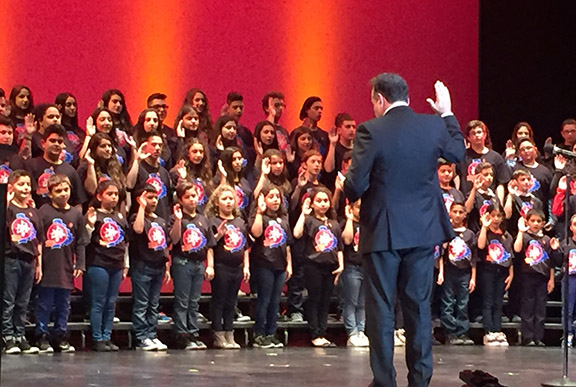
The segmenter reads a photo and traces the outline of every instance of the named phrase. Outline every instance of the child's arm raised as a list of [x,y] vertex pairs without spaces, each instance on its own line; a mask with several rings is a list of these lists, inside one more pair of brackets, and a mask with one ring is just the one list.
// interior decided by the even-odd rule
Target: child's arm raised
[[170,231],[170,238],[173,244],[177,244],[180,240],[181,236],[181,232],[182,226],[181,227],[182,219],[182,212],[180,204],[175,204],[173,209],[174,221],[174,222]]
[[266,210],[266,205],[264,197],[261,193],[258,197],[258,201],[256,209],[256,214],[250,231],[252,235],[256,238],[258,238],[262,235],[263,231],[263,220],[262,215]]
[[518,233],[516,239],[514,243],[514,250],[516,253],[520,253],[523,249],[523,241],[524,233],[528,231],[528,227],[525,222],[524,218],[520,217],[518,221]]
[[146,200],[145,198],[146,192],[143,192],[137,199],[139,206],[138,211],[136,217],[132,226],[134,232],[138,234],[142,234],[144,231],[145,216]]
[[302,206],[302,211],[294,228],[294,230],[293,234],[294,238],[299,239],[303,236],[304,232],[305,220],[306,216],[311,214],[312,210],[310,206],[311,202],[310,198],[306,198]]
[[349,245],[353,243],[354,235],[353,219],[352,208],[349,204],[345,208],[346,222],[345,226],[342,232],[342,239],[345,245]]
[[492,222],[488,213],[485,213],[481,218],[482,227],[481,228],[478,238],[477,245],[478,249],[482,250],[486,247],[487,231]]

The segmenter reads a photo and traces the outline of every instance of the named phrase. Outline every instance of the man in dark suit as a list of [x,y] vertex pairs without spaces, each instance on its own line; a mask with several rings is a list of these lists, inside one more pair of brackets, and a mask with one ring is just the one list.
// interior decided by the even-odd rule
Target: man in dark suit
[[408,106],[408,87],[404,79],[397,74],[383,73],[372,79],[372,101],[376,118],[357,127],[351,166],[344,182],[344,192],[351,202],[362,198],[360,220],[360,251],[363,255],[366,285],[367,334],[370,339],[370,360],[374,377],[373,386],[396,386],[396,373],[393,363],[394,339],[394,298],[398,289],[404,316],[407,339],[406,346],[406,358],[409,386],[428,386],[432,376],[432,355],[430,299],[433,277],[433,247],[453,237],[453,231],[443,201],[437,175],[437,161],[440,156],[456,164],[464,157],[465,146],[458,122],[452,113],[449,91],[440,80],[435,84],[436,100],[427,100],[439,116],[416,114]]

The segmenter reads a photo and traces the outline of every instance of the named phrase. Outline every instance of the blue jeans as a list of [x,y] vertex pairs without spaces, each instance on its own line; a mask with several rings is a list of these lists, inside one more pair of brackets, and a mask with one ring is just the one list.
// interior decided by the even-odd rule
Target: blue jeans
[[[568,325],[569,329],[568,334],[574,334],[575,330],[574,320],[576,317],[576,275],[569,275],[568,280],[568,290],[565,294],[567,295],[568,299]],[[562,286],[564,286],[564,282],[562,279]]]
[[286,274],[284,270],[272,270],[258,266],[254,267],[255,278],[258,290],[257,297],[255,324],[254,330],[256,335],[272,335],[276,333],[280,299],[282,290],[285,280]]
[[344,325],[349,336],[360,332],[364,332],[365,324],[365,303],[364,278],[362,266],[351,264],[346,264],[343,272],[340,278],[340,293],[341,298],[342,314]]
[[5,279],[3,298],[3,327],[2,334],[4,337],[9,336],[24,336],[25,332],[25,323],[30,295],[34,280],[34,270],[35,260],[31,263],[16,259],[6,258],[4,267]]
[[468,306],[470,274],[470,270],[459,269],[450,263],[445,263],[444,268],[445,266],[444,282],[441,288],[441,320],[442,326],[446,335],[455,336],[460,336],[468,333],[469,327]]
[[503,298],[505,291],[505,280],[509,272],[509,268],[494,264],[484,264],[482,275],[483,307],[483,324],[485,332],[500,332],[501,330],[502,310]]
[[36,307],[36,336],[48,333],[48,325],[50,321],[50,315],[54,309],[55,318],[53,333],[55,337],[63,337],[67,331],[67,324],[70,312],[70,298],[72,290],[70,289],[48,287],[38,286],[38,301]]
[[93,341],[103,341],[110,340],[111,336],[115,308],[115,304],[119,291],[119,287],[122,281],[123,269],[108,269],[97,266],[90,266],[87,270],[87,276],[89,279],[90,288],[89,292],[90,296],[90,321]]
[[185,334],[198,335],[199,329],[197,319],[198,319],[199,303],[204,275],[205,269],[203,261],[193,261],[174,256],[172,262],[171,271],[174,287],[174,301],[173,320],[177,334]]
[[142,341],[148,338],[152,339],[156,338],[156,330],[158,322],[158,313],[160,295],[164,274],[164,267],[155,268],[147,265],[141,262],[135,262],[131,268],[131,278],[133,299],[132,322],[136,337],[138,340]]

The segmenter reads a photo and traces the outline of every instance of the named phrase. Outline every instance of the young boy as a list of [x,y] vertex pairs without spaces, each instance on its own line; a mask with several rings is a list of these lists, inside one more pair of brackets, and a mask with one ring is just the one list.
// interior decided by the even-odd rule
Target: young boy
[[[539,210],[530,210],[524,218],[520,218],[518,224],[518,233],[514,245],[514,249],[517,254],[523,252],[523,260],[519,270],[522,281],[522,299],[521,308],[523,345],[530,346],[544,346],[543,340],[545,325],[547,296],[554,288],[554,269],[550,259],[551,245],[550,238],[542,233],[545,222],[545,217],[543,212]],[[553,247],[559,248],[556,242]]]
[[[171,222],[170,237],[173,243],[171,273],[174,283],[174,312],[173,317],[175,328],[181,347],[190,350],[207,349],[206,345],[199,339],[198,315],[202,284],[204,279],[210,280],[214,277],[213,247],[216,243],[210,230],[207,218],[203,215],[196,212],[198,195],[194,184],[185,180],[177,186],[176,191],[179,203],[175,207]],[[203,261],[207,261],[206,270]]]
[[481,227],[480,219],[484,214],[489,205],[496,204],[500,205],[500,201],[492,189],[490,188],[494,179],[494,174],[492,164],[485,162],[480,162],[476,168],[476,173],[474,177],[474,184],[472,184],[469,195],[465,203],[465,207],[468,213],[468,228],[476,233],[480,231]]
[[8,177],[8,204],[6,210],[6,225],[8,238],[6,242],[5,263],[5,281],[3,297],[3,329],[2,333],[5,353],[10,354],[24,353],[29,354],[38,353],[39,349],[28,344],[25,335],[25,322],[30,295],[34,280],[38,282],[41,278],[41,259],[42,223],[37,210],[30,206],[31,196],[31,178],[27,171],[21,170],[15,170]]
[[468,302],[469,294],[475,290],[476,284],[476,258],[475,254],[476,242],[475,234],[465,226],[466,214],[465,205],[461,202],[454,202],[450,209],[449,216],[456,235],[447,245],[443,252],[443,260],[440,266],[440,277],[442,283],[441,298],[441,322],[449,344],[454,345],[474,345],[473,341],[467,335],[469,327],[468,310]]
[[136,347],[146,351],[166,351],[168,347],[158,339],[156,331],[158,320],[158,314],[159,301],[162,283],[170,281],[170,267],[168,251],[169,240],[167,233],[167,224],[164,219],[155,214],[158,203],[158,193],[155,186],[146,184],[137,197],[137,213],[131,216],[130,222],[131,226],[130,250],[130,272],[132,284],[133,300],[132,321],[137,340]]
[[439,183],[443,193],[443,198],[447,211],[450,212],[451,205],[455,202],[460,202],[464,204],[465,198],[462,192],[451,185],[454,177],[455,171],[454,164],[442,158],[439,158],[438,161],[437,171]]
[[[36,309],[36,332],[41,352],[75,352],[75,348],[66,341],[67,326],[70,310],[70,299],[71,293],[74,288],[74,278],[81,276],[85,269],[85,248],[89,241],[88,235],[85,227],[85,220],[80,210],[70,206],[69,202],[72,186],[68,177],[62,174],[56,174],[49,177],[47,184],[48,192],[51,202],[42,206],[39,211],[43,226],[44,240],[43,244],[42,275],[38,290],[38,299]],[[48,332],[48,325],[50,321],[50,315],[54,309],[55,321],[52,336]]]

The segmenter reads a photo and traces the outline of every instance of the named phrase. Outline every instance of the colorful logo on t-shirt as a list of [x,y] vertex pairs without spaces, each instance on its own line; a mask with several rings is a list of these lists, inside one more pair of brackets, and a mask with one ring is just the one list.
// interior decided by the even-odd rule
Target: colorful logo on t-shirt
[[151,222],[151,226],[149,230],[147,235],[148,239],[148,248],[156,251],[166,249],[167,245],[165,233],[163,229],[159,224],[155,222]]
[[103,182],[112,180],[110,176],[106,174],[100,174],[98,179],[98,183],[102,183]]
[[525,263],[531,266],[536,265],[548,259],[549,257],[547,253],[543,248],[541,244],[536,240],[531,240],[525,250]]
[[465,259],[470,259],[471,252],[470,249],[464,240],[461,237],[457,236],[450,242],[449,246],[448,257],[450,261],[455,262],[461,261]]
[[276,248],[285,244],[286,242],[286,234],[283,228],[279,225],[277,221],[270,220],[264,232],[264,239],[263,244],[265,247]]
[[568,268],[569,275],[571,275],[576,274],[576,249],[571,249],[568,254],[568,258],[569,270]]
[[117,129],[116,130],[116,136],[118,143],[119,146],[123,146],[127,144],[127,134],[123,130]]
[[477,166],[483,161],[480,159],[472,159],[471,163],[468,165],[467,172],[467,180],[470,181],[474,181],[475,176],[477,172],[476,170]]
[[69,163],[73,160],[73,154],[72,154],[68,152],[64,149],[61,153],[59,159],[64,162]]
[[61,248],[70,245],[74,238],[68,226],[64,223],[62,219],[58,218],[54,218],[51,225],[48,228],[46,232],[46,237],[45,246],[54,249]]
[[8,182],[8,178],[10,174],[12,171],[8,165],[4,164],[0,165],[0,184],[7,184]]
[[191,223],[186,226],[186,230],[184,232],[182,236],[182,251],[188,253],[201,251],[205,247],[207,243],[207,239],[199,228],[194,224]]
[[80,139],[74,132],[68,131],[67,133],[67,137],[74,147],[78,147],[80,144]]
[[247,207],[249,201],[247,196],[241,188],[237,185],[235,185],[236,197],[237,205],[239,209],[243,209]]
[[510,258],[511,254],[507,252],[502,244],[497,240],[491,240],[487,248],[488,250],[487,261],[499,264],[506,262]]
[[452,203],[453,205],[454,200],[454,196],[449,193],[443,193],[443,200],[447,210],[449,213]]
[[314,238],[315,250],[318,252],[328,252],[332,250],[336,247],[337,243],[337,239],[329,228],[325,226],[320,226]]
[[99,244],[104,247],[108,248],[116,246],[121,243],[124,239],[124,231],[118,224],[114,219],[107,217],[103,219],[103,222],[100,228],[100,239]]
[[10,227],[11,235],[11,241],[20,244],[24,244],[36,239],[36,230],[32,222],[26,215],[22,213],[18,213],[15,218],[12,222]]
[[146,184],[149,184],[155,187],[157,192],[158,198],[159,199],[166,197],[167,193],[167,189],[165,185],[158,174],[156,173],[150,173],[146,181]]
[[481,216],[482,216],[487,212],[488,208],[491,204],[491,201],[489,200],[484,200],[479,210],[480,217]]
[[196,178],[193,182],[194,185],[196,190],[198,200],[197,205],[202,205],[206,203],[208,198],[207,197],[204,187],[201,180]]
[[441,249],[439,245],[435,245],[437,246],[434,246],[434,251],[433,256],[434,260],[436,260],[440,257],[441,253]]
[[359,248],[359,241],[360,233],[360,229],[361,228],[357,227],[356,228],[353,239],[353,248],[355,252],[358,252]]
[[244,234],[239,230],[239,228],[231,224],[226,224],[226,231],[224,237],[224,249],[232,253],[235,253],[242,250],[244,248],[246,241]]
[[119,163],[122,165],[124,164],[124,158],[118,154],[116,154],[116,157]]
[[44,170],[44,171],[39,177],[37,183],[37,188],[36,192],[38,196],[46,197],[48,194],[48,180],[51,176],[55,174],[54,170],[50,168],[48,168]]
[[539,190],[541,186],[540,182],[533,176],[532,177],[532,186],[529,190],[529,192],[534,192]]
[[526,216],[529,211],[533,209],[533,204],[530,202],[522,202],[521,205],[520,211],[520,215],[524,218],[526,218]]

